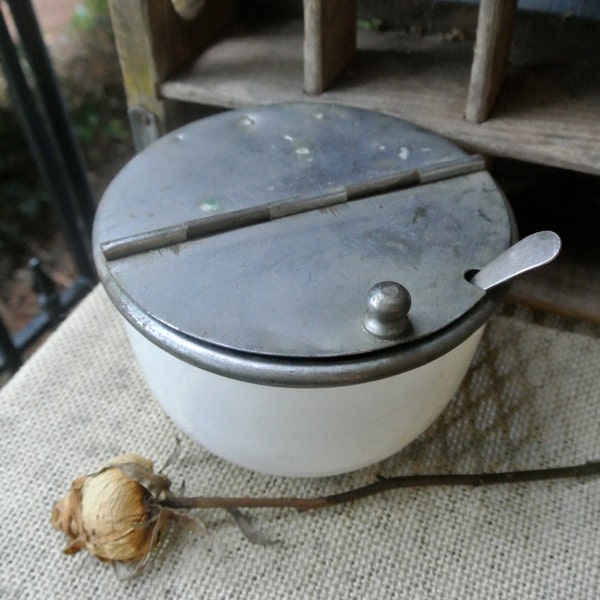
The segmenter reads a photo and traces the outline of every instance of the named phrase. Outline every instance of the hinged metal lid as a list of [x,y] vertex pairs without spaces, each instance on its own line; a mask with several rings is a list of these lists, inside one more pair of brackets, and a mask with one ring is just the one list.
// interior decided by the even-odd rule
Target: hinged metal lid
[[511,224],[505,201],[479,159],[470,157],[449,142],[398,119],[372,112],[346,107],[309,103],[277,105],[224,113],[194,123],[169,134],[140,154],[118,175],[105,194],[97,214],[94,237],[97,264],[103,279],[110,279],[123,307],[129,304],[184,336],[217,347],[251,354],[297,358],[330,358],[364,354],[401,345],[435,334],[469,311],[485,294],[465,280],[465,272],[483,267],[511,244]]

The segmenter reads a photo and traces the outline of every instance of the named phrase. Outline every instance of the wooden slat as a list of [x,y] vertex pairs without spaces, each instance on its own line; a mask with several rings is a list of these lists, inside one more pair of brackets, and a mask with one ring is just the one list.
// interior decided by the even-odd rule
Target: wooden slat
[[356,47],[356,21],[357,17],[356,0],[304,0],[304,90],[310,94],[321,94],[340,73],[354,54]]
[[[588,60],[569,61],[566,55],[560,63],[545,56],[541,62],[521,49],[495,108],[493,118],[482,124],[469,123],[464,117],[473,51],[470,41],[453,42],[440,35],[423,36],[398,32],[358,31],[358,51],[346,70],[326,92],[316,98],[303,93],[303,24],[297,21],[258,30],[237,32],[209,48],[188,71],[161,84],[161,92],[166,98],[226,107],[286,101],[321,101],[342,103],[386,112],[412,121],[449,138],[466,147],[486,154],[508,157],[600,175],[600,36],[589,36],[593,49],[587,50]],[[528,37],[528,43],[537,48],[544,31],[541,27],[537,38]],[[550,48],[561,57],[564,48]]]
[[[526,305],[539,310],[548,311],[574,319],[590,321],[600,324],[600,254],[598,250],[596,225],[600,214],[600,209],[590,211],[585,209],[579,220],[580,239],[569,232],[563,238],[563,248],[558,258],[550,264],[519,277],[514,282],[510,290],[508,299],[514,302]],[[553,228],[562,234],[561,227],[558,223]],[[543,219],[545,215],[538,215],[537,219]]]
[[197,56],[200,50],[214,40],[231,18],[234,4],[231,0],[207,0],[201,12],[194,19],[184,19],[177,14],[170,0],[109,0],[110,14],[122,71],[124,86],[129,106],[140,106],[155,115],[162,134],[167,130],[165,105],[157,93],[160,83],[184,64]]
[[521,236],[525,237],[535,231],[550,229],[559,234],[562,240],[562,248],[558,257],[551,263],[516,278],[510,291],[510,299],[537,309],[553,312],[574,319],[592,321],[600,324],[600,244],[598,240],[598,226],[600,219],[600,178],[583,176],[568,172],[557,172],[549,169],[537,168],[522,164],[518,165],[497,161],[495,175],[500,184],[507,193],[517,221]]
[[600,270],[592,270],[572,262],[568,269],[563,265],[555,267],[548,267],[546,271],[524,276],[515,281],[507,298],[511,302],[522,304],[541,311],[552,312],[573,319],[589,321],[600,324]]
[[505,78],[513,32],[517,5],[517,0],[481,0],[478,19],[477,35],[472,66],[466,112],[467,120],[477,123],[485,121],[488,117],[499,93]]

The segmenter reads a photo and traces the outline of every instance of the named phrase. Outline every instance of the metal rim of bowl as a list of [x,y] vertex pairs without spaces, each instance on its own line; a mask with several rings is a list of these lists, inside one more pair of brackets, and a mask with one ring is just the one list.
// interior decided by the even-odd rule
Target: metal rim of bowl
[[132,326],[152,343],[172,355],[191,365],[219,375],[251,383],[283,387],[312,388],[345,386],[377,380],[406,372],[433,361],[457,347],[487,322],[497,309],[509,288],[509,282],[487,293],[482,300],[463,316],[435,334],[420,340],[382,351],[336,359],[290,359],[243,353],[216,346],[182,334],[155,319],[130,300],[125,298],[122,290],[114,281],[101,275],[105,290],[121,314]]

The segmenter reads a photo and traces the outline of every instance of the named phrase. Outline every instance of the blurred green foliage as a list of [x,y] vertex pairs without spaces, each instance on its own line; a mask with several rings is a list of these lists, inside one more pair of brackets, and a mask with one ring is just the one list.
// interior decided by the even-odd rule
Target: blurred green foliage
[[[107,0],[82,0],[75,7],[72,17],[69,50],[62,55],[52,58],[71,119],[74,131],[84,155],[87,166],[92,172],[100,168],[125,148],[131,145],[126,106],[110,21]],[[34,238],[41,241],[55,230],[50,202],[17,117],[12,108],[4,85],[0,92],[0,252],[21,253],[27,250],[27,240]],[[29,74],[29,65],[22,59],[23,72]]]
[[107,0],[83,0],[74,7],[72,18],[73,25],[76,31],[83,32],[88,32],[92,30],[100,23],[102,26],[109,17],[108,5]]
[[13,112],[8,107],[0,107],[0,114],[0,173],[0,252],[21,252],[26,250],[25,233],[41,238],[48,232],[48,221],[52,218],[48,195],[41,182],[33,159],[30,154],[27,141]]

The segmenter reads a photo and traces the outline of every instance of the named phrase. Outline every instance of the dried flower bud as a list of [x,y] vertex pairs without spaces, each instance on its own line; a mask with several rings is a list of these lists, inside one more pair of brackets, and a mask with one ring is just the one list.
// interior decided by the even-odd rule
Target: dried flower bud
[[69,543],[63,552],[73,554],[83,549],[105,561],[140,561],[147,557],[158,541],[166,520],[172,515],[161,515],[162,509],[157,503],[168,495],[170,480],[162,475],[154,473],[152,462],[137,455],[127,454],[116,458],[95,473],[75,479],[68,493],[53,506],[51,521],[54,527],[67,535]]

